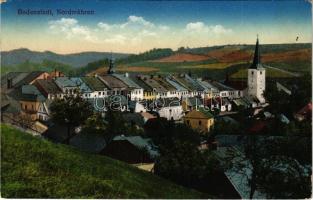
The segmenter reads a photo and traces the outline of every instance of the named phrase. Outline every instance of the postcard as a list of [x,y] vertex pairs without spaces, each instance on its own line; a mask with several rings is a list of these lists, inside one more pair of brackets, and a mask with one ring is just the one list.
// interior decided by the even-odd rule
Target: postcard
[[177,0],[44,0],[1,0],[1,198],[112,199],[303,199],[312,198],[312,1],[306,0],[283,1],[252,0],[197,0],[193,1]]

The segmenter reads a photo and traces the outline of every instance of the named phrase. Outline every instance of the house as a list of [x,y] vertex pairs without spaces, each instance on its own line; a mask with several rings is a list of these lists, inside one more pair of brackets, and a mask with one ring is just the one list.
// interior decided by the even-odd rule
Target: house
[[138,163],[150,163],[154,161],[154,160],[159,154],[155,146],[152,144],[150,139],[145,139],[140,136],[127,136],[121,135],[113,138],[113,139],[101,152],[101,154],[108,156],[112,158],[120,160],[129,163],[133,164]]
[[16,96],[20,103],[21,107],[21,115],[30,119],[33,121],[35,121],[39,118],[38,113],[39,108],[41,103],[45,101],[46,99],[34,85],[23,85]]
[[79,133],[71,138],[70,141],[70,145],[75,147],[80,150],[90,153],[100,153],[106,146],[106,142],[104,136],[100,134],[90,133],[86,134],[82,133]]
[[50,77],[50,79],[53,79],[59,77],[63,77],[66,75],[64,73],[58,70],[55,70],[49,73]]
[[143,89],[143,100],[148,100],[146,101],[155,100],[156,98],[156,94],[152,87],[151,87],[142,80],[143,77],[139,76],[135,76],[137,77],[132,77],[132,80]]
[[81,78],[77,77],[72,77],[70,78],[69,78],[76,86],[79,92],[81,93],[83,99],[84,98],[96,98],[98,94],[98,92],[96,91],[91,90],[88,86]]
[[203,100],[199,99],[201,98],[195,97],[187,97],[182,99],[182,107],[184,112],[189,111],[196,109],[200,108],[198,107],[203,107]]
[[79,85],[78,85],[69,78],[67,77],[58,77],[54,79],[56,84],[57,84],[58,87],[62,90],[62,94],[65,95],[70,94],[74,94],[75,92],[75,90],[79,90]]
[[86,93],[88,96],[87,98],[103,98],[108,96],[108,90],[109,88],[99,79],[97,75],[95,77],[89,76],[91,77],[81,77],[81,79],[88,87],[91,90],[90,95]]
[[166,81],[166,78],[161,76],[162,75],[155,76],[151,75],[153,76],[151,78],[166,90],[162,92],[164,93],[161,93],[160,98],[178,98],[181,93],[181,91],[177,91],[179,90],[173,86],[173,85]]
[[155,119],[157,117],[147,112],[141,112],[140,114],[143,118],[144,119],[144,123],[145,123],[149,120],[151,119]]
[[163,98],[155,101],[153,106],[152,110],[156,111],[159,115],[159,117],[163,117],[167,119],[168,120],[180,120],[183,116],[183,109],[181,105],[180,100],[177,98]]
[[191,97],[198,96],[202,98],[204,97],[205,89],[204,87],[195,80],[190,77],[190,76],[186,74],[182,74],[178,76],[173,76],[173,79],[178,83],[188,90],[189,94],[188,96]]
[[175,95],[176,93],[175,97],[180,98],[178,99],[186,98],[190,95],[189,94],[188,90],[177,82],[172,76],[168,76],[167,78],[166,76],[166,81],[174,87],[176,88]]
[[50,119],[50,106],[53,100],[46,99],[45,101],[41,101],[39,105],[38,111],[37,112],[38,120],[42,121],[46,121]]
[[129,78],[129,74],[127,73],[123,74],[125,75],[121,74],[115,74],[111,75],[113,76],[120,80],[125,84],[127,85],[127,96],[128,96],[130,100],[138,101],[143,99],[143,88],[142,88],[131,79]]
[[[65,142],[68,137],[68,128],[65,126],[57,124],[49,124],[47,130],[41,134],[44,138],[46,138],[51,141],[57,143],[65,143]],[[74,131],[74,128],[71,128],[71,133],[75,132]]]
[[312,102],[309,103],[298,111],[298,112],[294,114],[294,118],[299,121],[307,120],[308,119],[312,119]]
[[203,98],[205,99],[209,99],[219,96],[219,90],[208,81],[203,80],[199,78],[197,79],[196,80],[200,86],[201,85],[204,89],[204,91]]
[[146,106],[147,106],[145,102],[131,101],[129,101],[129,103],[128,107],[130,111],[131,112],[135,113],[146,112]]
[[16,92],[15,89],[17,89],[19,90],[21,86],[31,84],[33,84],[36,80],[41,79],[47,79],[51,76],[46,72],[42,71],[35,71],[31,72],[10,72],[5,75],[4,74],[1,78],[1,90],[6,93]]
[[37,88],[45,97],[45,98],[49,99],[62,98],[62,91],[58,86],[53,79],[45,80],[40,79],[38,80],[37,80],[33,83]]
[[214,117],[207,109],[203,108],[200,107],[198,110],[193,110],[189,112],[183,117],[184,123],[188,125],[192,128],[196,130],[198,130],[205,133],[205,132],[209,132],[212,128],[214,124]]
[[216,81],[212,81],[211,84],[219,91],[219,95],[218,96],[222,98],[226,98],[233,99],[239,98],[243,96],[243,92],[239,90],[236,90],[228,86]]
[[168,88],[166,88],[164,87],[169,85],[162,84],[161,85],[162,81],[160,77],[156,79],[153,75],[149,76],[141,76],[141,80],[147,85],[151,88],[154,94],[156,99],[161,98],[166,98],[170,96],[170,95],[175,89],[174,90],[171,86],[171,89],[173,91],[169,91]]
[[103,82],[109,89],[108,93],[109,97],[111,95],[122,95],[127,96],[127,88],[128,86],[122,81],[115,77],[111,75],[101,75],[103,76],[98,76],[99,80]]
[[128,125],[133,125],[137,127],[138,128],[143,127],[143,126],[145,123],[143,116],[139,113],[123,113],[122,116],[126,123],[130,124]]

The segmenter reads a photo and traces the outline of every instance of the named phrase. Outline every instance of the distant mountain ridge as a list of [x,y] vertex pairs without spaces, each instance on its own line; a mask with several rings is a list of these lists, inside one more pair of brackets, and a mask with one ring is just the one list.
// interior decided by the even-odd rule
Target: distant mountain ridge
[[[49,60],[69,65],[75,68],[78,67],[86,66],[88,63],[107,58],[111,56],[111,52],[86,52],[67,54],[59,54],[49,51],[40,52],[38,51],[33,51],[26,48],[14,49],[16,50],[5,51],[1,52],[1,66],[12,66],[17,65],[23,63],[28,60],[30,62],[36,63],[40,63],[44,60]],[[119,53],[112,53],[113,57],[117,59],[123,58],[128,56],[131,54]]]

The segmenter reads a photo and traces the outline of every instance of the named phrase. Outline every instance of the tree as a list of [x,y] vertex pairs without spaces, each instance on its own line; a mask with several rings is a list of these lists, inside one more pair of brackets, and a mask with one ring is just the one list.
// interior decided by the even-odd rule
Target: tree
[[67,126],[67,135],[66,144],[69,144],[70,138],[72,137],[71,130],[73,128],[76,126],[82,125],[93,113],[93,108],[91,104],[89,102],[82,98],[80,93],[76,91],[74,94],[67,95],[63,98],[61,99],[57,99],[53,101],[50,107],[52,121],[61,125],[63,125]]
[[249,198],[253,198],[256,190],[263,191],[267,196],[267,198],[302,198],[310,196],[310,179],[311,169],[305,170],[303,165],[298,161],[299,157],[287,149],[289,148],[291,143],[286,143],[287,141],[274,138],[258,138],[254,136],[247,137],[242,151],[238,150],[236,147],[229,150],[225,159],[229,161],[224,164],[227,168],[232,170],[235,173],[241,174],[247,180],[250,191]]
[[155,173],[158,175],[171,180],[179,184],[190,187],[196,188],[202,180],[206,177],[216,169],[218,168],[218,161],[208,150],[202,151],[198,148],[200,144],[200,137],[198,132],[196,132],[189,127],[183,124],[175,124],[171,122],[163,123],[161,118],[159,124],[163,124],[161,129],[157,130],[157,132],[163,129],[164,132],[159,132],[160,134],[157,138],[155,135],[154,139],[155,143],[159,146],[160,155],[155,164],[154,169]]
[[89,117],[85,122],[85,124],[83,128],[82,129],[82,133],[89,134],[89,133],[104,134],[106,130],[107,126],[107,125],[104,120],[100,113],[95,113]]
[[114,111],[109,108],[105,115],[105,119],[107,123],[106,133],[106,137],[107,143],[111,142],[111,141],[115,136],[127,133],[127,129],[125,121],[122,116],[121,112],[119,111]]

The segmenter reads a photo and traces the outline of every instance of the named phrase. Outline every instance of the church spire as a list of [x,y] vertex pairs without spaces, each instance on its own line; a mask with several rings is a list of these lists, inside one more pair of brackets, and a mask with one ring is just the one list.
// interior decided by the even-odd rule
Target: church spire
[[107,73],[110,74],[111,74],[115,73],[114,64],[113,55],[111,51],[111,56],[109,60],[109,68]]
[[255,49],[253,62],[251,66],[250,65],[250,69],[256,69],[261,62],[260,55],[259,44],[259,40],[257,35],[257,39]]

